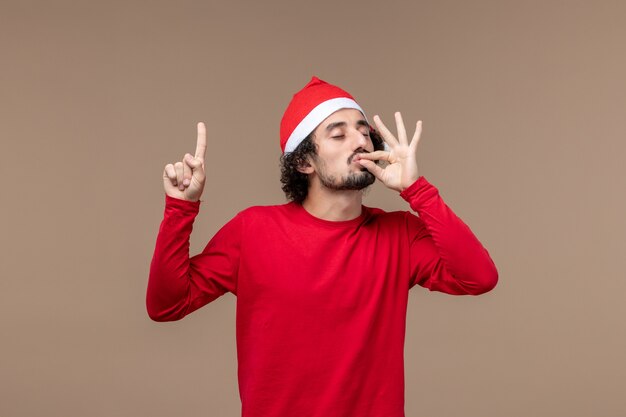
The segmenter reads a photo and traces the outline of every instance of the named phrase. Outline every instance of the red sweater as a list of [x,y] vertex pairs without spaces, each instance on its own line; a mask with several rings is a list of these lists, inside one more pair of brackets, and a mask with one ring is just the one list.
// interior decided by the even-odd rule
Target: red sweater
[[443,202],[436,188],[421,177],[401,195],[420,216],[405,212],[385,212],[379,209],[364,207],[360,216],[354,220],[333,222],[315,218],[297,203],[265,207],[252,207],[239,213],[212,238],[202,253],[189,259],[189,238],[200,204],[166,197],[165,215],[161,225],[151,266],[147,295],[147,309],[151,318],[158,321],[178,320],[229,291],[237,296],[236,325],[239,385],[243,417],[404,417],[404,368],[403,357],[408,290],[416,284],[450,294],[481,294],[493,288],[497,281],[497,271],[488,253],[471,231]]

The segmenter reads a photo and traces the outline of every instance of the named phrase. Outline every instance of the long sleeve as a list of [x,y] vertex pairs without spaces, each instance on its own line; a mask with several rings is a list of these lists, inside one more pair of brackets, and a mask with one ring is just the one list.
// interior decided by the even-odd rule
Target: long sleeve
[[199,210],[200,202],[189,202],[166,196],[164,217],[160,227],[150,268],[146,299],[146,305],[149,316],[156,321],[167,321],[178,320],[229,291],[235,293],[239,260],[240,230],[239,215],[228,223],[208,243],[203,252],[191,258],[189,256],[189,240],[194,220]]
[[440,196],[438,190],[422,176],[400,195],[408,202],[413,210],[419,214],[419,218],[408,214],[407,221],[411,243],[411,279],[410,286],[418,284],[431,290],[457,295],[469,294],[478,295],[489,291],[494,288],[498,280],[498,272],[489,254],[467,225],[446,205]]

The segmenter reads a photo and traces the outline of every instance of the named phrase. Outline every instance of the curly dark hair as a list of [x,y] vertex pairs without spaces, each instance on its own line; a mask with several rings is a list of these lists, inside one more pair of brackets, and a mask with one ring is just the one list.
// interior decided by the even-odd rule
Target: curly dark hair
[[[280,159],[281,171],[281,187],[285,194],[287,199],[301,204],[307,196],[309,183],[308,179],[308,175],[298,171],[298,168],[304,166],[308,161],[308,156],[317,156],[317,147],[313,140],[314,136],[312,132],[297,146],[295,150],[289,153],[282,155]],[[384,149],[384,142],[380,134],[372,128],[370,128],[370,135],[375,151]]]

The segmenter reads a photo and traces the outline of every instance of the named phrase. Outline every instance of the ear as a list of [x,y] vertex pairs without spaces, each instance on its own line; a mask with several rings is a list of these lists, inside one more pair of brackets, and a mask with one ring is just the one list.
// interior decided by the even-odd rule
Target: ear
[[308,157],[306,161],[305,161],[297,167],[298,172],[305,174],[311,174],[314,172],[314,168],[311,164],[309,159]]

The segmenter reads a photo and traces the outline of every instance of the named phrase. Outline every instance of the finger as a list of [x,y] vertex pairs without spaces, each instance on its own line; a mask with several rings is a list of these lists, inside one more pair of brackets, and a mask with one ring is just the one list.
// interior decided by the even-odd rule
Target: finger
[[198,158],[204,160],[206,152],[207,145],[206,138],[206,125],[202,122],[197,123],[197,144],[195,154],[195,158]]
[[371,160],[374,161],[378,160],[389,161],[390,153],[389,151],[373,151],[375,152],[364,153],[360,153],[355,156],[356,161],[363,159]]
[[203,162],[201,159],[195,158],[189,154],[186,154],[184,160],[187,165],[192,169],[192,175],[198,169],[203,167]]
[[168,163],[165,167],[164,172],[164,178],[168,178],[171,181],[172,185],[176,186],[177,185],[176,172],[173,165]]
[[183,184],[186,188],[190,184],[192,175],[192,167],[186,162],[187,158],[191,156],[190,154],[186,154],[183,158]]
[[196,185],[200,185],[204,184],[204,179],[206,178],[204,172],[204,166],[203,162],[199,159],[195,158],[191,158],[191,154],[188,161],[186,161],[189,165],[193,167],[193,175],[191,178],[191,183],[196,182]]
[[396,112],[395,115],[395,119],[397,128],[398,136],[399,143],[403,145],[408,145],[407,137],[405,128],[402,117],[400,112]]
[[421,135],[422,131],[422,121],[418,121],[416,124],[416,129],[410,144],[409,146],[412,151],[416,151]]
[[177,162],[174,164],[174,168],[176,173],[176,179],[179,190],[183,191],[185,187],[183,183],[183,163],[181,162]]
[[204,184],[205,178],[204,165],[202,159],[192,157],[190,154],[187,154],[184,160],[186,165],[190,167],[192,171],[192,176],[190,180],[190,184],[195,181],[197,186],[201,186]]
[[385,142],[391,147],[394,147],[399,143],[393,135],[383,123],[379,116],[375,114],[374,119],[374,121]]
[[382,177],[384,170],[384,169],[377,165],[373,162],[369,160],[361,159],[358,162],[363,166],[378,179],[382,181]]

